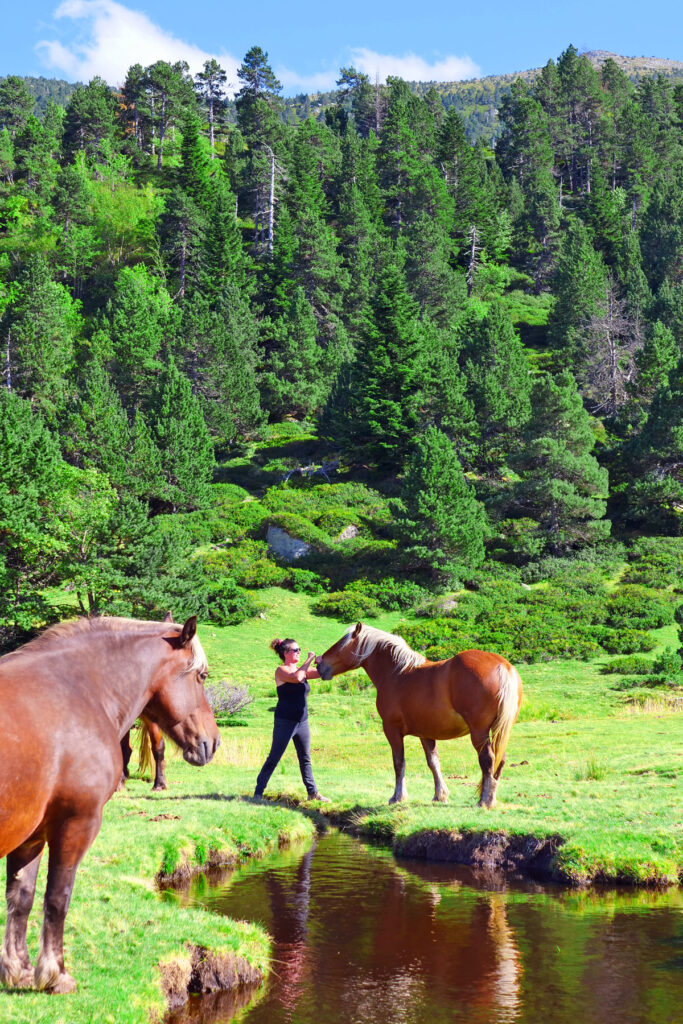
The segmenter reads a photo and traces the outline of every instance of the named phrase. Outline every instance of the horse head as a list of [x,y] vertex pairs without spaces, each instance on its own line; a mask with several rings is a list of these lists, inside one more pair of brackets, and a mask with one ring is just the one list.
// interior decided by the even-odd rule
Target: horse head
[[340,640],[335,643],[322,655],[316,659],[316,664],[320,677],[324,680],[328,680],[337,675],[359,667],[360,662],[356,653],[354,641],[358,639],[363,628],[362,623],[358,622],[355,627],[349,629]]
[[196,633],[197,617],[192,615],[179,630],[163,637],[168,649],[153,677],[151,698],[144,710],[144,715],[156,723],[182,750],[184,759],[192,765],[203,765],[210,761],[220,743],[220,735],[204,689],[204,683],[208,673],[206,658]]

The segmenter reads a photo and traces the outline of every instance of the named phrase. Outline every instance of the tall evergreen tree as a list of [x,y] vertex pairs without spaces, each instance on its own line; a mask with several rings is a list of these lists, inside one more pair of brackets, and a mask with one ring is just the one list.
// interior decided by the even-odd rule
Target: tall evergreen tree
[[540,375],[535,382],[532,397],[532,414],[519,451],[512,456],[511,463],[521,477],[513,489],[513,498],[518,512],[537,521],[548,552],[558,554],[603,540],[609,535],[611,523],[605,519],[608,478],[607,470],[600,467],[592,452],[595,442],[589,416],[584,408],[574,380],[569,371],[564,371],[555,378],[547,374]]
[[418,438],[408,462],[401,488],[401,499],[396,504],[396,524],[405,558],[411,563],[428,567],[438,575],[448,578],[456,574],[459,569],[476,567],[484,560],[484,539],[488,532],[488,524],[483,505],[477,500],[473,488],[468,484],[452,443],[446,435],[434,427],[430,427]]

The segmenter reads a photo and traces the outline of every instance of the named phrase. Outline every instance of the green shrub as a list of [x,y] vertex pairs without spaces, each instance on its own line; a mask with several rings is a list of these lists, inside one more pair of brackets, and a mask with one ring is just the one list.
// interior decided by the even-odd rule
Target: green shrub
[[241,586],[253,589],[282,585],[287,579],[289,571],[267,556],[267,544],[263,541],[245,539],[235,545],[203,553],[201,559],[206,573],[212,580],[219,580],[225,577],[231,577]]
[[627,654],[647,652],[653,650],[657,645],[656,641],[648,631],[623,627],[619,628],[612,628],[608,626],[598,626],[593,628],[593,634],[596,640],[604,650],[611,654]]
[[318,594],[324,591],[323,581],[316,573],[300,568],[292,568],[288,570],[286,583],[295,593]]
[[651,673],[653,670],[653,663],[651,659],[635,655],[627,655],[621,657],[615,658],[606,665],[601,670],[603,674],[644,675]]
[[629,565],[621,581],[626,584],[637,584],[658,589],[673,587],[680,592],[683,587],[683,537],[644,537],[638,539],[628,552]]
[[653,672],[666,677],[672,681],[679,682],[683,681],[682,676],[682,671],[681,656],[680,652],[671,647],[666,647],[659,656],[655,658],[651,667]]
[[348,584],[345,590],[364,594],[376,602],[380,608],[391,611],[406,610],[415,606],[418,602],[423,601],[429,592],[411,580],[402,580],[391,577],[387,577],[377,584],[365,578],[355,580]]
[[379,615],[379,607],[373,599],[361,593],[345,590],[323,595],[314,603],[312,611],[316,614],[323,615],[349,622]]
[[330,509],[322,514],[316,521],[316,526],[333,539],[349,526],[356,526],[360,532],[361,526],[360,519],[344,509]]
[[640,585],[631,584],[618,587],[610,598],[607,604],[608,616],[608,624],[616,628],[623,627],[631,627],[643,629],[652,629],[673,623],[675,609],[672,596]]
[[260,613],[263,606],[248,593],[240,588],[233,579],[228,577],[212,585],[209,590],[207,600],[209,620],[220,626],[236,625]]

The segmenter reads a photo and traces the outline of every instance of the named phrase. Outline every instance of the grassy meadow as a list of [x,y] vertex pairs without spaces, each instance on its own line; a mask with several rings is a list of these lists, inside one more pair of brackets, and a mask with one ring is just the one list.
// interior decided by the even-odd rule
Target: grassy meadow
[[[408,803],[394,808],[386,804],[394,788],[391,757],[374,704],[374,690],[362,671],[313,685],[310,701],[313,765],[319,789],[332,800],[329,805],[297,806],[304,793],[293,748],[289,748],[269,786],[265,804],[250,802],[256,775],[270,745],[276,659],[267,644],[272,637],[294,635],[304,649],[320,653],[344,632],[344,624],[312,615],[311,598],[274,588],[259,592],[266,608],[261,616],[234,627],[201,626],[200,634],[209,658],[211,678],[246,685],[256,699],[222,733],[224,743],[212,765],[193,769],[175,752],[168,759],[169,792],[152,794],[149,781],[135,778],[106,805],[103,828],[78,873],[65,934],[66,963],[80,985],[75,996],[51,997],[36,993],[0,992],[0,1021],[15,1024],[80,1024],[84,1022],[146,1022],[161,1015],[164,1003],[158,963],[186,970],[191,945],[236,953],[263,970],[268,963],[268,937],[257,923],[230,922],[197,909],[179,908],[158,898],[155,874],[223,859],[257,856],[286,843],[311,836],[322,810],[352,823],[354,829],[398,846],[416,832],[503,830],[512,834],[562,837],[557,857],[562,870],[576,881],[619,878],[642,884],[673,884],[683,879],[683,711],[655,697],[637,704],[615,686],[618,677],[599,673],[607,658],[589,662],[567,661],[521,666],[526,698],[509,746],[496,809],[488,813],[475,807],[479,768],[469,739],[440,744],[440,757],[450,790],[449,805],[432,804],[433,786],[418,739],[406,740]],[[39,890],[29,929],[29,948],[35,958],[41,921]],[[371,623],[389,631],[399,623],[401,613],[387,613]],[[676,644],[675,626],[656,631],[660,647]],[[39,885],[44,886],[46,864],[42,865]]]

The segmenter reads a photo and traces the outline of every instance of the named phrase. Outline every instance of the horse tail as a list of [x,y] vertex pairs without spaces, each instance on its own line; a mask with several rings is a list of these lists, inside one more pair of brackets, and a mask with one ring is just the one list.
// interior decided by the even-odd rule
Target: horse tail
[[153,773],[154,763],[149,725],[145,718],[140,718],[140,738],[138,768],[140,774],[145,775],[148,771]]
[[512,666],[502,662],[498,666],[499,683],[498,702],[498,710],[490,729],[490,740],[494,755],[494,764],[493,769],[494,775],[504,757],[512,728],[517,718],[522,686],[521,679],[516,669]]

